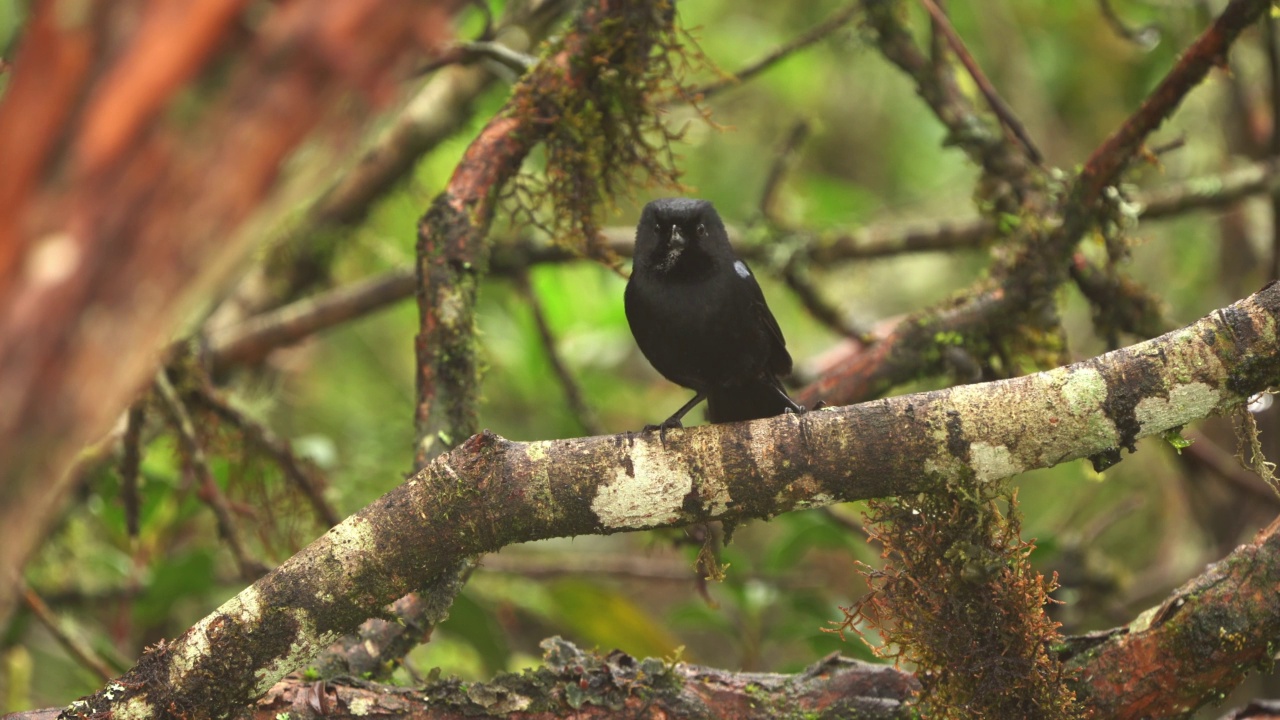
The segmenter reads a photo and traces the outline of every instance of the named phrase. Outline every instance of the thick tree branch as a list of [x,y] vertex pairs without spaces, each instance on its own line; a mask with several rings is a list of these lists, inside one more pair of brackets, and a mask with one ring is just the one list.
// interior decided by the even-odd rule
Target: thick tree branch
[[1104,633],[1069,639],[1061,651],[1070,658],[1068,665],[1083,670],[1074,686],[1084,706],[1093,707],[1095,716],[1121,720],[1181,716],[1228,692],[1252,670],[1273,666],[1275,638],[1280,637],[1280,596],[1275,591],[1280,582],[1280,519],[1259,533],[1253,542],[1243,546],[1176,591],[1159,606],[1148,611],[1127,626]]
[[[913,716],[907,703],[919,687],[912,675],[888,666],[870,664],[832,654],[797,674],[733,672],[651,658],[639,660],[617,650],[603,656],[580,650],[557,637],[543,641],[545,666],[536,670],[506,675],[487,683],[463,683],[455,679],[432,682],[420,688],[398,688],[347,681],[316,683],[290,678],[275,685],[246,715],[259,720],[277,720],[283,715],[306,718],[316,713],[329,717],[452,719],[461,717],[562,718],[609,718],[660,719],[708,717],[769,720],[781,717],[857,717],[866,720],[904,720]],[[4,716],[3,720],[53,720],[41,710]]]
[[247,703],[386,604],[411,590],[447,577],[457,559],[534,539],[767,517],[798,508],[921,491],[938,482],[990,481],[1084,457],[1111,464],[1138,440],[1236,406],[1251,394],[1280,382],[1280,283],[1173,333],[1081,363],[1033,375],[740,424],[713,425],[668,433],[665,447],[655,436],[623,436],[517,443],[484,432],[439,458],[409,481],[339,525],[172,642],[153,647],[119,683],[125,690],[103,691],[85,701],[82,715],[113,711],[117,720],[165,716],[168,708],[191,708],[215,716]]

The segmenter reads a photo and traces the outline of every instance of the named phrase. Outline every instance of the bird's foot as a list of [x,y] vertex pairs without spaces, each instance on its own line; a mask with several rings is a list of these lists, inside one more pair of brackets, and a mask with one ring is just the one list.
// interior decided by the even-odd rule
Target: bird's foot
[[794,414],[798,416],[827,407],[826,401],[820,400],[811,408],[798,404],[793,407],[789,407],[784,410],[784,414]]
[[681,420],[677,417],[672,417],[659,424],[647,424],[641,431],[641,433],[649,433],[657,430],[659,433],[660,441],[665,447],[665,433],[671,429],[684,429]]

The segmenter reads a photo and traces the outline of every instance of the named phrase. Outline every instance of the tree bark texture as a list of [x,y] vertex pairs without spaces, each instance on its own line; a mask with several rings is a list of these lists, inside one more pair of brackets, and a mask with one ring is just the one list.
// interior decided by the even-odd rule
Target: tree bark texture
[[81,716],[111,711],[117,720],[170,716],[176,707],[189,716],[221,716],[249,702],[391,601],[447,576],[457,559],[536,539],[769,517],[794,509],[923,491],[939,483],[986,482],[1084,457],[1111,464],[1139,440],[1237,406],[1250,395],[1280,383],[1280,284],[1274,284],[1183,329],[1093,359],[1034,375],[738,424],[712,425],[668,432],[665,446],[653,433],[520,443],[486,432],[476,435],[316,541],[170,643],[153,646],[110,694],[103,690],[86,700]]
[[1250,671],[1270,669],[1274,665],[1275,646],[1280,630],[1280,519],[1258,533],[1253,543],[1243,545],[1174,592],[1164,603],[1145,612],[1127,626],[1101,634],[1069,639],[1063,652],[1072,656],[1067,666],[1082,669],[1075,686],[1082,705],[1094,709],[1095,716],[1125,720],[1182,716],[1215,699],[1224,698]]

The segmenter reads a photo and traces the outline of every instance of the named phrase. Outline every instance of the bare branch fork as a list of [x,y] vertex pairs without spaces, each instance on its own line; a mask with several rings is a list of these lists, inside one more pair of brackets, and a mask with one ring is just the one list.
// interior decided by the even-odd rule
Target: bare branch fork
[[1134,448],[1137,440],[1239,405],[1247,396],[1280,382],[1280,285],[1275,285],[1173,333],[1078,364],[1028,376],[741,424],[706,426],[669,434],[665,448],[651,436],[633,440],[625,435],[526,443],[510,442],[486,431],[437,459],[409,481],[339,525],[172,642],[152,647],[120,682],[77,705],[83,715],[111,711],[117,720],[164,716],[168,707],[199,707],[212,714],[243,706],[392,600],[448,574],[457,559],[514,543],[550,537],[609,533],[720,520],[765,518],[794,509],[920,491],[943,481],[993,481],[1039,467]]

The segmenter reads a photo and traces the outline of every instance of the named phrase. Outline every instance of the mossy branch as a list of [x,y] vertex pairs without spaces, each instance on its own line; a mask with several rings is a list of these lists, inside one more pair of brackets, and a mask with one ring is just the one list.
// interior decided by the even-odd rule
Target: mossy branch
[[1133,451],[1137,440],[1237,406],[1253,393],[1280,383],[1280,283],[1174,333],[1067,367],[1018,378],[738,424],[713,425],[668,433],[665,447],[653,434],[634,439],[628,435],[518,443],[484,432],[437,459],[404,484],[339,525],[172,642],[152,649],[118,684],[89,698],[80,716],[111,711],[117,720],[165,717],[180,707],[195,715],[222,715],[264,693],[273,683],[407,591],[447,579],[457,559],[519,542],[552,537],[609,533],[720,520],[767,518],[790,510],[850,500],[908,494],[943,483],[986,482],[1084,457],[1118,458],[1122,447]]

